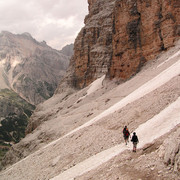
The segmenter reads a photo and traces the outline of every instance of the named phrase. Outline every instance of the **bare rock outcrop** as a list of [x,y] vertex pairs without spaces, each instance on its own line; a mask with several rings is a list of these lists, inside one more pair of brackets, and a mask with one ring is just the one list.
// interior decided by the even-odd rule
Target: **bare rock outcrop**
[[174,45],[174,41],[179,37],[180,33],[179,25],[180,23],[180,13],[179,11],[180,5],[179,1],[175,0],[171,1],[165,0],[166,1],[158,0],[151,0],[145,1],[135,0],[125,1],[127,0],[116,1],[116,2],[113,14],[113,53],[111,65],[110,70],[110,78],[118,77],[116,78],[126,79],[137,73],[146,61],[154,59],[161,51],[165,50]]
[[89,8],[88,6],[89,11],[90,11],[93,5],[97,0],[88,0]]
[[71,61],[71,77],[72,75],[71,84],[77,88],[82,88],[87,86],[93,81],[104,74],[111,79],[116,78],[122,80],[126,80],[136,74],[147,61],[152,60],[160,53],[173,46],[175,41],[180,37],[180,13],[179,11],[180,5],[179,1],[175,0],[170,1],[168,0],[150,0],[146,1],[134,0],[88,0],[89,6],[89,13],[85,19],[85,27],[80,32],[75,41],[74,48],[74,56]]
[[72,60],[74,64],[72,68],[73,74],[73,82],[74,86],[78,88],[82,88],[88,85],[93,81],[102,75],[107,73],[110,65],[110,61],[112,53],[112,14],[114,6],[114,0],[106,0],[108,1],[101,0],[95,1],[89,0],[89,15],[86,16],[85,21],[85,26],[80,32],[76,39],[74,46],[74,56]]
[[164,163],[172,168],[175,172],[180,174],[180,128],[179,128],[173,133],[172,133],[170,137],[166,139],[160,149],[160,153],[164,160]]

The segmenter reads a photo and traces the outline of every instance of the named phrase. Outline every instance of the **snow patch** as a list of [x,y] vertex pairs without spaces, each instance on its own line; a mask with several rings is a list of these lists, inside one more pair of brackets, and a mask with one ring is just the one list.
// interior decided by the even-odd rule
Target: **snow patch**
[[76,102],[76,103],[80,101],[89,95],[101,88],[102,88],[103,84],[103,80],[105,79],[105,75],[101,76],[103,77],[97,79],[92,83],[90,84],[88,89],[86,95],[79,98]]
[[103,80],[105,79],[105,75],[102,76],[102,77],[96,80],[91,84],[89,89],[87,91],[87,95],[89,95],[94,92],[101,88],[102,88],[103,84]]
[[158,68],[172,59],[178,56],[179,54],[180,56],[180,51],[177,52],[166,60],[162,62],[162,63],[157,66],[157,68]]
[[151,119],[145,123],[139,126],[136,130],[136,132],[140,140],[139,144],[139,148],[142,148],[145,144],[153,142],[153,141],[171,130],[180,123],[180,96],[176,101],[169,106]]
[[12,64],[11,66],[14,67],[21,63],[20,60],[15,59]]

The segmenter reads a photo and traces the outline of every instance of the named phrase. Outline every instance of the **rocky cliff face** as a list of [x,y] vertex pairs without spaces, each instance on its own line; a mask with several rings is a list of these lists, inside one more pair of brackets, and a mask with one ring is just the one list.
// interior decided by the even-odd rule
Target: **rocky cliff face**
[[151,60],[158,54],[162,51],[166,50],[174,45],[174,42],[180,34],[180,13],[179,11],[180,5],[179,1],[175,0],[171,1],[167,0],[164,1],[160,0],[147,0],[149,1],[132,0],[128,1],[124,0],[116,1],[115,6],[113,13],[113,42],[113,53],[110,70],[110,77],[112,78],[116,77],[126,79],[137,73],[141,67],[146,61]]
[[107,73],[111,58],[112,54],[112,15],[115,1],[109,0],[106,1],[102,0],[89,0],[89,15],[85,19],[85,27],[81,31],[76,39],[74,46],[74,56],[72,60],[73,62],[72,73],[73,71],[73,79],[72,81],[75,87],[79,88],[83,88],[89,84],[94,80],[102,75]]
[[[52,96],[59,82],[64,75],[66,70],[69,63],[69,57],[64,55],[58,51],[51,48],[47,46],[45,42],[40,43],[33,39],[30,34],[26,33],[19,35],[15,35],[9,32],[2,32],[0,35],[0,71],[1,69],[0,78],[0,82],[6,82],[7,87],[8,86],[16,92],[22,97],[32,104],[37,104],[47,99]],[[4,87],[0,87],[1,89]]]
[[89,6],[89,13],[85,19],[85,26],[81,31],[75,41],[74,56],[71,62],[71,73],[72,77],[71,82],[76,88],[82,88],[88,85],[94,80],[104,74],[111,78],[117,78],[122,80],[126,80],[138,72],[145,62],[154,59],[160,52],[164,51],[173,46],[175,41],[180,37],[180,13],[179,11],[180,5],[179,1],[175,0],[171,1],[167,0],[150,0],[146,1],[134,0],[88,0]]
[[93,5],[97,0],[88,0],[89,7],[88,8],[90,12]]

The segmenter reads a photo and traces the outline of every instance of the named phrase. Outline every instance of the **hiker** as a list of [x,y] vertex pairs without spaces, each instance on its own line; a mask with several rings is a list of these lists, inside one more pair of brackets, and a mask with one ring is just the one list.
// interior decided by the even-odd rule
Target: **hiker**
[[128,129],[126,125],[123,130],[124,139],[127,146],[127,142],[129,142],[129,138],[130,134]]
[[137,136],[135,132],[134,132],[131,140],[133,144],[133,152],[136,152],[137,145],[139,141]]

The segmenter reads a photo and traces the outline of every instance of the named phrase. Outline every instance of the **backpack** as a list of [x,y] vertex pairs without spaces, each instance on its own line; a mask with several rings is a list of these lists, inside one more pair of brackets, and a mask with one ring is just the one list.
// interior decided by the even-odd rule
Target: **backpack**
[[138,142],[138,137],[135,135],[134,134],[131,141],[134,142]]
[[123,132],[124,136],[128,137],[129,136],[129,132],[128,129],[124,129]]

